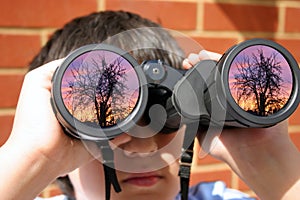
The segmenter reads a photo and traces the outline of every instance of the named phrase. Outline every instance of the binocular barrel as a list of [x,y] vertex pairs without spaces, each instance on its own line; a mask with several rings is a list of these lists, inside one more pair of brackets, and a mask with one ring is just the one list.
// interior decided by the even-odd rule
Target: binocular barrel
[[[184,123],[197,122],[203,126],[268,127],[276,124],[286,119],[297,109],[299,102],[299,84],[300,72],[297,62],[285,48],[274,42],[262,39],[254,39],[246,41],[234,46],[224,53],[220,61],[203,60],[187,71],[179,70],[165,64],[159,60],[153,61],[147,61],[139,65],[135,59],[125,51],[109,45],[100,44],[88,45],[78,49],[71,53],[53,75],[53,85],[51,101],[55,114],[67,133],[82,139],[97,141],[110,139],[129,130],[134,126],[138,126],[139,122],[147,115],[151,117],[150,121],[157,121],[156,125],[173,129]],[[149,115],[151,108],[155,104],[160,104],[157,114]]]
[[290,53],[284,48],[278,44],[269,40],[257,39],[252,39],[239,44],[229,49],[221,58],[218,62],[209,60],[205,60],[200,62],[193,68],[179,81],[175,87],[173,97],[173,103],[178,111],[182,115],[188,119],[195,120],[199,120],[200,125],[226,126],[241,127],[268,127],[276,124],[288,118],[295,110],[298,106],[299,102],[299,85],[300,71],[297,63]]

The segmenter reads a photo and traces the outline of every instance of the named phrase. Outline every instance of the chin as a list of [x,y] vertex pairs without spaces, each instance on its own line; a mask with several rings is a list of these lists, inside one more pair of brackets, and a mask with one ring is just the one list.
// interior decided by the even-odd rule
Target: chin
[[123,183],[121,184],[122,190],[122,192],[118,193],[113,192],[112,196],[112,200],[129,200],[127,199],[134,200],[157,200],[155,199],[162,200],[174,200],[176,195],[177,195],[178,189],[177,187],[171,187],[174,185],[170,184],[166,184],[164,180],[162,179],[163,180],[159,180],[156,184],[145,186],[136,185],[129,183]]
[[143,190],[145,191],[139,190],[135,192],[124,192],[126,191],[116,194],[117,193],[112,194],[112,200],[149,200],[172,200],[176,197],[175,196],[166,194],[167,193],[156,193],[152,191],[152,192],[148,190],[149,191]]

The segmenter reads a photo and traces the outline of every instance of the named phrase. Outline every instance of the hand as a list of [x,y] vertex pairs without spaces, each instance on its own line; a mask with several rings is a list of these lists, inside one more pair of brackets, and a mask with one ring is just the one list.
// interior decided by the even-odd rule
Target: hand
[[193,53],[189,54],[188,58],[184,59],[183,64],[183,68],[185,69],[189,69],[195,65],[197,63],[202,60],[211,60],[218,61],[221,57],[222,55],[217,53],[205,50],[201,50],[198,54]]
[[[201,142],[202,149],[216,158],[225,162],[263,199],[294,199],[297,192],[300,188],[300,172],[299,168],[300,160],[300,154],[289,138],[287,120],[270,128],[224,128],[221,134],[210,130],[210,133],[206,135],[202,132],[198,134],[198,138]],[[211,59],[217,61],[222,55],[206,51],[202,51],[198,54],[192,54],[183,62],[184,68],[188,69],[200,61],[206,59]]]
[[[16,144],[13,145],[19,148],[28,148],[41,156],[49,160],[49,163],[59,166],[61,173],[64,173],[76,168],[83,163],[87,162],[93,158],[79,140],[69,137],[63,133],[62,129],[53,112],[50,102],[52,82],[51,81],[52,76],[56,68],[61,64],[62,60],[60,60],[51,62],[28,73],[25,77],[17,107],[16,114],[10,141]],[[64,163],[63,167],[60,163]]]
[[97,146],[92,143],[87,144],[90,148],[88,151],[81,141],[65,135],[52,110],[50,102],[51,92],[51,78],[56,68],[61,64],[62,60],[57,60],[44,65],[30,72],[25,76],[16,111],[13,127],[10,138],[0,149],[0,174],[3,184],[0,184],[0,192],[4,195],[9,195],[1,198],[8,199],[31,199],[41,191],[46,186],[58,176],[65,174],[95,158],[89,153],[92,151],[94,155],[99,155]]

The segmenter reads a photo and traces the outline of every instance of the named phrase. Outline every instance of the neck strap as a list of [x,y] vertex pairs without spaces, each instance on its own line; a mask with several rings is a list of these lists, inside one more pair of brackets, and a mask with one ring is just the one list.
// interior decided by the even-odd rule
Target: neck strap
[[111,185],[113,185],[114,189],[117,193],[122,191],[118,181],[114,165],[114,155],[113,151],[109,145],[107,141],[99,143],[99,147],[100,149],[102,154],[104,171],[105,184],[106,200],[110,200],[110,195]]
[[188,200],[189,183],[190,179],[190,174],[192,162],[193,156],[193,151],[194,141],[193,141],[189,148],[185,150],[183,150],[183,152],[181,156],[179,172],[180,179],[180,183],[181,191],[180,190],[181,196],[181,200]]
[[180,178],[180,182],[181,192],[180,190],[181,196],[181,200],[188,200],[189,183],[190,179],[191,167],[193,158],[193,154],[194,140],[197,133],[198,127],[198,123],[189,123],[191,124],[186,124],[185,136],[184,137],[183,145],[180,163],[179,174]]

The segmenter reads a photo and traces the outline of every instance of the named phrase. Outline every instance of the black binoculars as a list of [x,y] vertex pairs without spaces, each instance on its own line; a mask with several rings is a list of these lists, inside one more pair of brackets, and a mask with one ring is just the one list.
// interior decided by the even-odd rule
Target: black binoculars
[[98,141],[110,139],[124,132],[128,132],[134,126],[148,125],[157,131],[167,132],[178,128],[181,124],[196,122],[201,126],[267,127],[277,124],[290,116],[299,105],[299,83],[300,73],[298,65],[294,58],[284,47],[270,40],[258,39],[252,39],[231,47],[221,58],[218,62],[211,60],[202,60],[189,70],[179,70],[167,65],[159,60],[144,61],[141,65],[127,52],[113,46],[102,44],[87,45],[76,50],[68,56],[54,74],[51,102],[55,113],[60,123],[69,134],[84,140]]

